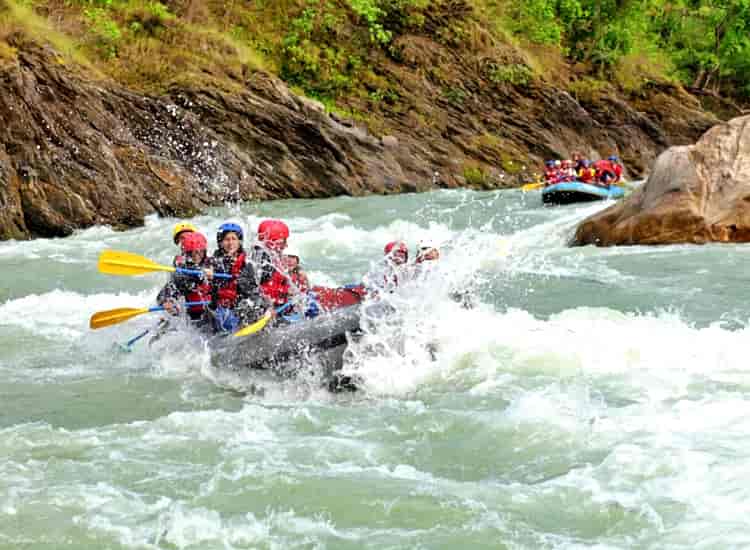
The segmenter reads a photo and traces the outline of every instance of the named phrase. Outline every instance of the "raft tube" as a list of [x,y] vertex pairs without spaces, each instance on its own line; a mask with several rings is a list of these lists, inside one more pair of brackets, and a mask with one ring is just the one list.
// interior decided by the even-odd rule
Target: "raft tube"
[[341,303],[350,292],[335,293],[337,299],[322,305],[322,313],[313,319],[303,319],[292,323],[269,325],[258,333],[240,337],[229,335],[218,335],[211,338],[208,343],[211,353],[211,362],[215,367],[241,371],[252,369],[273,371],[283,376],[293,376],[302,368],[313,366],[323,377],[328,378],[343,367],[343,355],[350,341],[361,333],[360,326],[361,308],[366,307],[368,319],[387,316],[393,309],[385,303],[360,304],[358,300],[350,305],[335,307],[334,302]]
[[624,190],[621,186],[615,185],[608,187],[603,187],[577,181],[563,182],[547,186],[542,191],[542,199],[544,204],[559,204],[559,205],[608,199],[618,199],[624,197]]
[[267,327],[255,334],[241,337],[230,335],[221,335],[213,337],[209,342],[212,363],[215,367],[236,370],[254,369],[271,370],[290,375],[313,359],[325,368],[324,376],[343,367],[343,354],[348,344],[348,336],[359,332],[360,305],[353,305],[322,314],[315,318],[302,320],[297,322]]

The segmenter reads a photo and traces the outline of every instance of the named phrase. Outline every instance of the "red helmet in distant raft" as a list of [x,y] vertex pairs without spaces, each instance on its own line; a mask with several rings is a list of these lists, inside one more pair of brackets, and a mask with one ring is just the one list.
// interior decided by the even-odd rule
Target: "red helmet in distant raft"
[[289,228],[283,221],[270,219],[272,220],[265,220],[258,225],[258,239],[261,241],[280,241],[288,239],[290,234]]
[[389,255],[397,253],[402,253],[408,260],[408,249],[407,245],[403,242],[399,241],[393,241],[385,245],[384,252],[385,255]]
[[202,233],[194,232],[185,234],[182,238],[181,243],[182,250],[186,253],[190,253],[196,251],[205,251],[207,248],[207,239]]

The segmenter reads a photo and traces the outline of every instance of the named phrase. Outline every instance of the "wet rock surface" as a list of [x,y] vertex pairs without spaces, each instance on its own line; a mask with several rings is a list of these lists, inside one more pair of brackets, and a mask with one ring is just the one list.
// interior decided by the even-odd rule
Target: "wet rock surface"
[[647,181],[626,199],[599,213],[584,220],[577,229],[574,244],[591,244],[602,245],[696,243],[719,242],[750,242],[750,116],[743,116],[713,127],[693,145],[671,147],[659,156]]
[[[428,102],[431,83],[412,74],[409,80],[398,66],[404,85],[403,102],[409,109],[393,119],[383,137],[370,134],[363,125],[327,112],[320,103],[294,95],[280,79],[260,71],[246,75],[240,92],[180,84],[158,97],[133,93],[108,80],[94,79],[82,68],[70,65],[49,48],[26,42],[16,44],[17,58],[0,67],[0,239],[64,236],[79,228],[108,223],[119,229],[142,224],[145,215],[189,216],[210,205],[239,200],[317,197],[422,191],[437,187],[471,186],[486,189],[515,186],[531,179],[542,158],[566,155],[577,149],[592,156],[620,153],[632,175],[641,174],[656,155],[670,145],[694,139],[718,120],[683,91],[654,88],[637,106],[615,97],[604,97],[589,105],[556,88],[533,85],[521,88],[456,82],[456,96]],[[482,73],[480,68],[466,67],[467,75]],[[453,55],[435,47],[431,55]]]

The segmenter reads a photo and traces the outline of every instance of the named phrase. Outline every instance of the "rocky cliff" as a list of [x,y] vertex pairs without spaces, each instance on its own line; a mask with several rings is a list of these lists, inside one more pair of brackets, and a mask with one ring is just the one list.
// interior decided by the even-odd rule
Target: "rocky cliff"
[[[610,94],[580,102],[564,91],[538,83],[521,87],[491,84],[480,66],[470,66],[437,43],[425,44],[425,37],[402,38],[403,64],[392,64],[387,70],[397,71],[408,110],[392,118],[382,135],[374,136],[363,126],[326,112],[320,104],[293,94],[281,80],[263,71],[250,71],[240,78],[234,91],[200,85],[174,85],[158,96],[138,94],[75,65],[50,48],[15,37],[15,57],[3,60],[0,76],[0,239],[63,236],[78,228],[101,224],[124,227],[142,224],[145,215],[156,212],[162,215],[188,216],[207,206],[227,201],[297,197],[322,197],[342,194],[391,193],[468,185],[485,188],[512,186],[528,180],[545,157],[564,156],[577,148],[592,156],[619,153],[632,176],[642,175],[656,155],[671,145],[691,142],[719,120],[702,108],[698,100],[680,88],[657,84],[629,99]],[[419,68],[442,55],[456,65],[456,89],[463,90],[460,102],[443,97]],[[466,166],[478,166],[479,177],[472,177]]]

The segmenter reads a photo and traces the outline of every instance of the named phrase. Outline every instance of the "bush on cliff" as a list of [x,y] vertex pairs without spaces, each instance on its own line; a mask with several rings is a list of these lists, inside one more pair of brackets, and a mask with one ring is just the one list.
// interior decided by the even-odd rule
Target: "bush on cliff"
[[[587,79],[614,80],[630,92],[655,79],[677,79],[688,86],[750,96],[750,4],[745,0],[647,0],[641,3],[616,0],[317,0],[256,0],[250,3],[209,0],[4,0],[0,23],[0,56],[14,55],[3,39],[13,28],[49,41],[56,30],[57,44],[69,40],[66,49],[130,86],[157,91],[176,79],[207,79],[226,87],[239,86],[245,71],[271,70],[302,91],[331,105],[343,98],[357,98],[363,112],[380,103],[397,105],[399,93],[383,69],[390,64],[407,63],[402,37],[424,36],[450,49],[460,57],[487,59],[487,79],[498,85],[525,86],[539,77],[564,88],[571,84],[567,76],[560,78],[551,68],[563,61],[583,68]],[[443,67],[433,64],[423,69],[445,89],[455,89]],[[341,107],[350,110],[352,101],[344,101]]]

